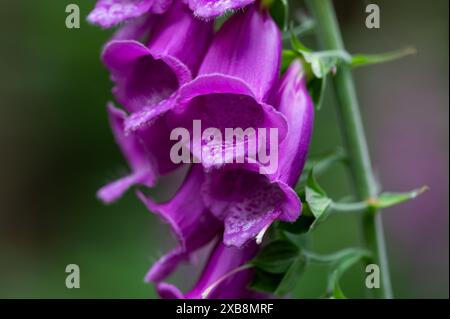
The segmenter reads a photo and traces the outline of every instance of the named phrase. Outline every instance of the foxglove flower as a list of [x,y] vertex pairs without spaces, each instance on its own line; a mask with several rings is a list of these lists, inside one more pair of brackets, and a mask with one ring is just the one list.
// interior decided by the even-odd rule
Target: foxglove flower
[[[197,77],[192,81],[182,86],[179,90],[177,100],[172,106],[173,111],[170,115],[171,126],[189,129],[190,136],[194,136],[193,122],[198,119],[204,127],[217,128],[225,136],[225,129],[245,128],[272,128],[277,129],[279,142],[285,137],[287,130],[286,118],[272,106],[268,104],[268,98],[278,77],[281,57],[281,40],[280,33],[275,23],[266,11],[260,11],[257,5],[247,6],[245,11],[236,14],[225,23],[216,35],[200,67]],[[222,167],[225,161],[226,154],[238,154],[236,143],[231,145],[225,140],[218,140],[211,143],[209,139],[202,140],[199,147],[194,147],[187,142],[186,147],[190,149],[195,158],[201,159],[205,153],[208,158],[201,161],[205,168]],[[145,109],[126,121],[126,127],[133,129],[142,126],[153,119],[153,115],[147,117]],[[231,160],[226,162],[237,162],[237,160]],[[256,141],[259,135],[253,137]]]
[[[95,7],[89,15],[88,20],[90,23],[98,25],[104,28],[110,28],[124,22],[127,22],[133,19],[139,18],[147,14],[160,14],[166,12],[174,0],[98,0]],[[193,15],[206,19],[214,18],[232,10],[243,8],[256,0],[175,0],[175,2],[185,2],[193,11]]]
[[111,183],[102,188],[98,191],[97,196],[106,203],[111,203],[119,197],[132,185],[139,184],[150,187],[154,185],[155,181],[155,173],[145,148],[137,137],[133,135],[127,136],[124,133],[124,122],[127,115],[124,111],[117,108],[111,103],[109,103],[107,109],[110,124],[115,140],[132,170],[130,174]]
[[[190,81],[197,71],[213,34],[213,27],[212,23],[200,21],[191,16],[188,9],[185,5],[179,3],[173,5],[166,14],[159,16],[153,27],[147,46],[135,41],[112,41],[107,44],[102,55],[102,60],[111,73],[111,77],[116,85],[113,91],[118,101],[130,112],[138,111],[145,107],[152,107],[174,94],[180,86]],[[192,41],[192,34],[196,34],[196,41]]]
[[198,196],[198,192],[204,180],[204,174],[201,165],[193,165],[184,182],[173,198],[169,202],[158,204],[149,197],[145,196],[142,192],[137,192],[138,196],[148,209],[161,217],[165,222],[169,224],[179,243],[177,247],[172,250],[157,261],[146,275],[146,281],[151,281],[156,282],[160,281],[170,274],[177,266],[180,262],[188,259],[192,253],[209,242],[221,232],[222,228],[222,223],[213,216],[204,205],[201,196]]
[[184,294],[174,285],[163,282],[157,284],[157,291],[160,297],[168,299],[200,299],[204,298],[217,299],[252,298],[256,298],[262,295],[247,288],[253,277],[253,272],[250,268],[242,270],[238,268],[250,260],[256,255],[258,248],[254,242],[241,249],[233,247],[228,247],[219,242],[214,249],[198,281],[190,291]]
[[255,238],[260,242],[264,233],[275,219],[279,219],[283,221],[292,222],[297,219],[301,211],[301,202],[293,189],[302,171],[311,137],[313,121],[313,105],[307,91],[300,63],[296,60],[286,72],[272,98],[273,104],[278,105],[278,109],[288,119],[289,131],[286,138],[281,144],[279,150],[279,164],[276,173],[268,175],[258,174],[252,171],[240,169],[228,169],[218,170],[208,173],[202,191],[204,202],[215,216],[224,221],[224,244],[240,247],[247,243],[250,239]]
[[[140,151],[133,154],[134,161],[147,164],[144,175],[141,166],[137,172],[130,162],[133,172],[129,175],[100,189],[98,196],[107,203],[119,198],[131,185],[141,184],[149,187],[153,186],[159,176],[167,174],[179,166],[170,161],[170,149],[172,145],[169,142],[170,128],[166,125],[165,112],[172,107],[178,89],[181,85],[190,81],[197,70],[212,36],[212,24],[195,19],[184,4],[180,3],[173,5],[168,12],[158,17],[157,26],[153,29],[147,46],[135,41],[112,41],[105,47],[102,57],[105,64],[111,72],[111,76],[116,85],[113,91],[117,99],[125,108],[129,112],[143,111],[145,116],[152,119],[146,122],[147,127],[131,134],[127,130],[124,113],[120,115],[120,125],[113,126],[113,131],[117,139],[121,139],[121,149],[127,148],[126,143],[131,142],[138,147]],[[195,43],[191,39],[192,33],[197,35]],[[126,153],[125,158],[130,158]]]
[[164,13],[170,6],[173,0],[98,0],[94,9],[88,16],[87,20],[91,23],[96,24],[104,28],[110,28],[120,23],[125,22],[131,19],[139,17],[147,13]]

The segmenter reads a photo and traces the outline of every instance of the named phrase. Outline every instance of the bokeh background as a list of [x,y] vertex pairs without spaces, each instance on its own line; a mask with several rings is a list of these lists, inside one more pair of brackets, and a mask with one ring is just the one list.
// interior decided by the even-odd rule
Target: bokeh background
[[[84,19],[94,4],[94,0],[40,0],[4,1],[0,1],[0,95],[0,298],[151,298],[155,296],[153,286],[143,283],[143,277],[152,261],[168,249],[173,241],[168,234],[168,228],[142,206],[131,192],[113,206],[104,206],[95,197],[96,190],[106,182],[126,172],[127,167],[113,141],[106,118],[105,105],[111,98],[111,84],[99,58],[101,47],[112,33],[87,24]],[[381,7],[381,29],[367,30],[364,25],[366,1],[338,0],[336,6],[348,51],[356,53],[377,53],[413,45],[419,54],[395,62],[358,69],[355,76],[376,174],[385,191],[403,191],[427,184],[431,190],[416,200],[385,211],[384,220],[395,296],[401,298],[448,298],[449,278],[448,196],[449,176],[449,91],[448,0],[422,0],[372,1]],[[325,253],[359,243],[357,219],[351,216],[331,218],[314,233],[313,243],[316,250]],[[341,144],[333,98],[333,91],[329,90],[323,109],[317,113],[311,155],[332,149]],[[308,298],[321,296],[326,282],[325,268],[309,268],[298,285],[295,297]],[[325,189],[336,199],[349,194],[348,176],[342,167],[337,166],[319,180]],[[343,288],[350,297],[363,297],[363,273],[359,266],[344,276]],[[70,3],[79,4],[82,17],[81,29],[65,29],[65,7]],[[65,266],[73,262],[81,267],[81,288],[69,290],[65,286]],[[186,287],[192,268],[184,267],[173,280]],[[290,0],[297,10],[304,8],[302,1]]]

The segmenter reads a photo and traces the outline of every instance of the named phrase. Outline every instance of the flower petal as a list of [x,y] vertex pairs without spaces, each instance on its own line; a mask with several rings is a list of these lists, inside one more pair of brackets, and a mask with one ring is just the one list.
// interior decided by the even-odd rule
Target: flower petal
[[127,20],[138,17],[148,12],[156,0],[98,0],[93,11],[90,12],[87,19],[90,23],[99,25],[104,28],[109,28]]
[[129,188],[134,185],[139,184],[149,187],[154,186],[156,179],[156,173],[154,168],[151,164],[148,154],[138,138],[135,136],[126,136],[124,133],[124,123],[126,116],[125,112],[117,108],[110,102],[107,107],[110,123],[116,142],[121,150],[123,155],[131,167],[132,173],[127,176],[109,184],[99,190],[97,194],[100,199],[107,203],[111,203],[118,198]]
[[[193,75],[196,74],[211,41],[214,33],[214,26],[213,21],[203,21],[194,17],[188,7],[179,0],[163,15],[159,16],[152,31],[147,45],[152,53],[157,58],[171,57],[177,59],[188,68]],[[195,40],[192,39],[195,35]]]
[[[161,279],[161,276],[154,276],[155,273],[159,274],[162,270],[154,270],[155,267],[160,268],[163,263],[166,267],[170,267],[173,271],[172,259],[176,265],[180,260],[185,259],[184,254],[188,255],[203,246],[216,236],[221,229],[222,225],[215,217],[213,217],[203,203],[201,196],[198,196],[198,191],[203,183],[204,175],[201,166],[197,165],[193,165],[183,184],[174,197],[170,201],[161,204],[155,203],[152,199],[147,197],[140,192],[137,193],[139,197],[147,207],[151,211],[157,214],[170,225],[173,232],[176,236],[178,240],[180,248],[175,249],[173,253],[163,258],[171,260],[171,262],[161,261],[157,262],[150,271],[147,279],[154,281]],[[167,270],[165,274],[170,273]]]
[[[229,163],[249,163],[248,168],[255,169],[259,166],[250,164],[257,161],[256,155],[258,140],[260,129],[268,130],[273,129],[277,131],[277,142],[281,143],[287,133],[287,125],[285,117],[271,106],[257,100],[246,83],[238,78],[217,74],[199,76],[191,82],[180,88],[176,105],[174,109],[174,114],[169,117],[172,126],[180,126],[189,130],[194,141],[188,146],[194,156],[202,161],[203,166],[207,169],[220,167]],[[201,130],[209,128],[217,129],[220,133],[212,139],[208,136],[203,136]],[[248,146],[250,140],[254,141],[252,161],[247,161],[250,150]],[[197,119],[201,126],[199,135],[194,124]],[[233,137],[241,130],[241,140]]]
[[154,177],[151,172],[143,171],[144,172],[133,173],[112,182],[106,185],[100,189],[97,193],[97,197],[105,203],[112,203],[118,199],[131,187],[138,184],[142,184],[150,187],[154,185]]
[[214,18],[228,12],[228,11],[242,8],[256,0],[187,0],[189,7],[193,10],[195,15],[204,18]]
[[244,170],[223,170],[212,172],[206,175],[205,182],[202,187],[202,195],[206,205],[216,217],[224,221],[225,230],[224,233],[224,244],[239,247],[241,247],[269,227],[271,223],[278,218],[291,221],[296,219],[300,215],[301,205],[300,201],[293,190],[281,182],[277,181],[273,182],[266,176],[253,172]]
[[175,286],[171,284],[163,282],[156,284],[156,291],[160,297],[160,298],[165,299],[185,299],[185,298],[182,292]]
[[[157,104],[175,93],[178,88],[192,79],[193,74],[197,72],[213,33],[213,23],[204,22],[194,18],[187,7],[181,3],[177,3],[166,13],[160,16],[155,20],[147,46],[132,40],[115,40],[106,45],[102,55],[103,62],[111,72],[111,77],[115,84],[114,93],[119,102],[125,106],[128,111],[135,112],[145,107],[150,107]],[[192,34],[196,34],[196,41],[191,41]]]
[[199,75],[212,74],[222,74],[238,78],[245,82],[255,95],[256,100],[261,101],[267,97],[279,74],[281,57],[281,35],[279,30],[275,23],[267,12],[259,10],[257,5],[251,5],[243,12],[239,12],[233,15],[221,28],[214,39],[199,70]]
[[112,41],[105,48],[102,55],[103,61],[111,72],[111,77],[116,84],[114,90],[117,100],[127,108],[131,112],[136,112],[146,106],[153,106],[172,95],[178,88],[180,84],[187,81],[192,77],[189,69],[175,58],[168,56],[155,58],[150,49],[136,41],[130,40]]
[[168,111],[172,110],[175,105],[175,93],[174,95],[162,101],[155,106],[151,107],[145,107],[141,110],[130,115],[125,121],[124,128],[125,134],[129,134],[136,131],[148,128],[155,124],[159,120],[163,120],[162,118],[166,115]]
[[159,282],[170,275],[176,268],[180,262],[185,260],[188,258],[188,254],[181,247],[177,247],[162,257],[155,263],[153,264],[151,268],[148,272],[145,277],[145,282]]
[[191,299],[209,298],[212,299],[247,298],[252,294],[247,288],[251,281],[253,275],[253,271],[248,269],[231,273],[239,267],[242,266],[256,255],[258,248],[256,244],[251,243],[241,249],[233,247],[226,247],[223,243],[219,242],[213,251],[205,267],[199,280],[193,289],[186,294],[186,298]]
[[135,19],[126,22],[119,28],[114,33],[111,40],[134,40],[139,41],[147,37],[155,21],[154,16],[148,13],[141,16]]
[[156,14],[161,14],[165,12],[169,9],[171,5],[173,0],[154,0],[154,2],[150,11]]
[[302,171],[306,158],[311,140],[314,117],[314,110],[313,103],[308,93],[306,86],[304,73],[300,62],[296,60],[290,66],[281,81],[274,95],[275,96],[273,104],[278,106],[277,109],[287,118],[289,129],[289,133],[280,145],[279,154],[284,155],[280,158],[278,171],[275,178],[283,181],[289,186],[294,187]]

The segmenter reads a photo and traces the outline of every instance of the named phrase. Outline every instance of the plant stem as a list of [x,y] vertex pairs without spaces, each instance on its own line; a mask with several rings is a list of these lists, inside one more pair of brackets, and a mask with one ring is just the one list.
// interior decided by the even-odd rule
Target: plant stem
[[[342,64],[333,78],[333,82],[338,102],[338,111],[341,123],[341,127],[350,164],[352,176],[358,199],[362,201],[376,197],[378,192],[372,170],[371,162],[362,122],[352,74],[350,66]],[[363,236],[366,246],[373,254],[373,262],[380,267],[381,283],[380,289],[372,289],[374,298],[392,298],[392,291],[381,217],[375,209],[370,208],[363,214],[362,221]],[[345,50],[339,27],[331,0],[309,0],[309,4],[317,24],[320,41],[326,50]]]

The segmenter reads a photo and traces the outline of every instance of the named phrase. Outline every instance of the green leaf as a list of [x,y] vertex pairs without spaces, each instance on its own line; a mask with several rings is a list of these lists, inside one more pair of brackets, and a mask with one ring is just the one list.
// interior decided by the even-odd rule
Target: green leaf
[[[299,186],[296,187],[296,192],[302,200],[302,215],[293,223],[280,223],[280,228],[291,233],[298,234],[306,233],[312,230],[329,217],[331,210],[329,209],[333,203],[332,199],[328,197],[324,190],[320,187],[315,178],[315,165],[314,168],[308,168],[308,175],[305,182],[301,182]],[[333,158],[331,156],[325,159],[321,166],[321,169],[325,169],[333,160],[341,159],[340,155],[334,155]],[[303,184],[306,183],[304,187],[304,194],[303,191]]]
[[316,25],[315,21],[312,19],[308,18],[301,22],[301,24],[294,27],[291,27],[290,30],[287,30],[283,32],[282,37],[283,42],[288,41],[290,41],[292,35],[296,37],[296,38],[304,36],[310,34],[315,29]]
[[250,265],[255,267],[255,275],[250,288],[257,290],[271,293],[279,296],[283,296],[294,289],[307,263],[307,259],[303,254],[297,237],[295,243],[289,238],[286,237],[276,240],[268,244],[259,254],[256,258],[249,262]]
[[308,205],[303,203],[302,214],[295,222],[291,223],[285,222],[281,222],[279,227],[283,230],[290,233],[297,234],[301,234],[306,233],[310,230],[316,219],[312,214],[308,214],[304,211],[310,209],[306,206]]
[[352,56],[351,63],[351,67],[357,67],[375,64],[383,63],[391,61],[402,58],[406,56],[416,54],[416,48],[409,47],[404,49],[378,54],[357,54]]
[[318,111],[322,108],[326,88],[327,82],[327,78],[326,76],[320,79],[318,78],[314,78],[308,81],[307,86],[308,91],[315,106]]
[[379,195],[377,199],[372,199],[368,201],[370,206],[379,209],[387,208],[396,205],[413,199],[422,194],[428,190],[428,186],[424,186],[420,188],[409,192],[400,193],[396,193],[386,192]]
[[337,278],[337,273],[336,271],[331,275],[332,279],[331,279],[333,283],[330,285],[332,285],[331,289],[332,287],[331,295],[333,299],[347,299],[340,286],[339,281]]
[[305,191],[305,198],[310,210],[316,219],[322,218],[322,216],[331,204],[332,200],[328,197],[323,189],[319,185],[316,180],[314,176],[314,170],[312,169],[309,174],[306,184]]
[[340,50],[336,50],[320,51],[314,52],[310,49],[305,46],[293,33],[291,36],[291,44],[294,50],[301,54],[304,58],[307,63],[310,64],[312,72],[316,78],[324,78],[327,74],[336,72],[336,68],[338,64],[343,61],[347,63],[351,63],[351,57],[346,51]]
[[281,281],[283,280],[284,274],[275,274],[263,271],[263,269],[255,268],[253,280],[249,286],[251,289],[272,294],[276,291]]
[[270,9],[270,13],[273,19],[277,24],[282,31],[286,31],[288,27],[289,9],[288,1],[286,0],[264,0],[269,3]]
[[307,264],[307,260],[304,255],[299,255],[294,261],[291,265],[278,285],[277,289],[273,293],[278,296],[283,296],[295,289],[300,277],[302,274]]
[[322,104],[327,82],[327,75],[330,73],[334,74],[336,72],[338,64],[344,61],[349,64],[352,58],[346,51],[336,50],[314,52],[308,48],[296,37],[291,30],[291,45],[294,50],[303,56],[304,59],[309,68],[306,73],[310,73],[314,76],[309,76],[308,81],[308,89],[317,110],[320,110]]
[[267,272],[261,269],[256,268],[254,278],[250,286],[252,289],[269,293],[274,294],[278,296],[283,296],[294,290],[307,264],[307,261],[305,257],[301,255],[299,255],[290,266],[286,273],[280,274],[275,274]]
[[339,281],[344,273],[351,267],[355,264],[363,260],[370,258],[371,254],[369,251],[363,249],[355,248],[351,248],[335,254],[335,259],[331,261],[331,267],[329,275],[327,292],[333,297],[337,299],[346,298],[340,287]]
[[256,258],[249,263],[267,272],[277,274],[286,272],[299,254],[300,250],[295,244],[288,240],[279,239],[272,242],[263,248]]
[[344,162],[347,160],[347,156],[342,148],[337,148],[337,149],[330,151],[324,153],[316,156],[310,156],[310,159],[306,163],[299,181],[298,183],[300,187],[305,184],[308,178],[309,174],[314,166],[314,172],[315,176],[319,176],[327,171],[331,167],[335,164],[340,162]]
[[299,254],[293,261],[289,266],[286,272],[280,273],[274,273],[268,272],[258,267],[255,268],[255,272],[253,280],[251,284],[250,283],[250,288],[256,290],[270,293],[279,296],[283,296],[292,291],[296,286],[307,264],[307,260],[304,255]]

